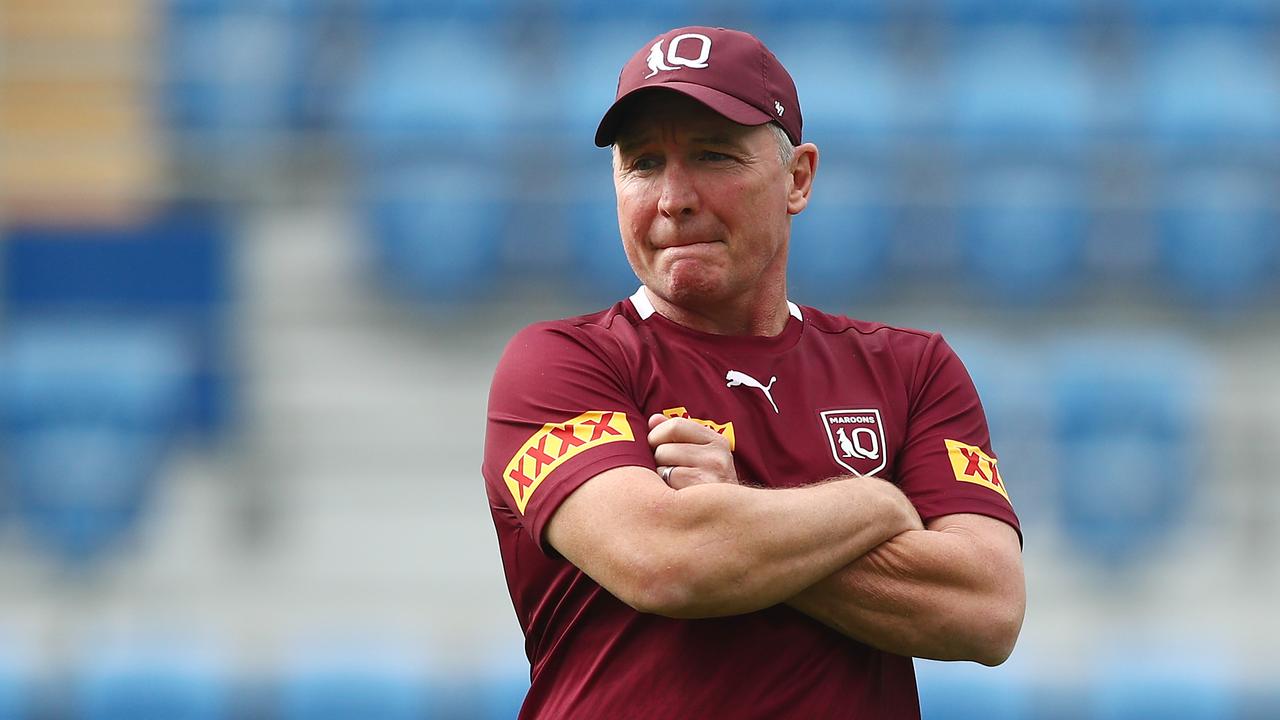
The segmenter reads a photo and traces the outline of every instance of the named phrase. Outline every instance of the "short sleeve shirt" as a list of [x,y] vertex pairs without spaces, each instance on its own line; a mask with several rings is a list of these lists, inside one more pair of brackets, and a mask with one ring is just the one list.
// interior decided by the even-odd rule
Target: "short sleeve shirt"
[[915,718],[919,713],[912,662],[845,637],[786,605],[724,618],[681,620],[637,612],[610,594],[547,545],[543,531],[561,502],[584,482],[613,467],[656,467],[647,438],[647,417],[654,413],[691,418],[728,437],[740,482],[767,487],[792,487],[850,474],[879,477],[897,484],[926,521],[957,512],[997,517],[1021,532],[993,451],[979,398],[964,367],[940,335],[836,316],[793,304],[784,332],[770,338],[710,335],[683,327],[654,312],[643,291],[597,314],[529,326],[510,342],[496,371],[490,394],[483,473],[513,605],[526,638],[532,683],[520,718],[724,717],[743,718]]

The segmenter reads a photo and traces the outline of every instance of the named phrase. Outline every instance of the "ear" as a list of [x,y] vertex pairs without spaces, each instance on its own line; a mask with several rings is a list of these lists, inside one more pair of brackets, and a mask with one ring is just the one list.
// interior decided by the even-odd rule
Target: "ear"
[[790,168],[790,187],[787,198],[787,209],[789,214],[795,215],[804,210],[807,205],[818,166],[819,156],[818,148],[812,143],[804,143],[795,149]]

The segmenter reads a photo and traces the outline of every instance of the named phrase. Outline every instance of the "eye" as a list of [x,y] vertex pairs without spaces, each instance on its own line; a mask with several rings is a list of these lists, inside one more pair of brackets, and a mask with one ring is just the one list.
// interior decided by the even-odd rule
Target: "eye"
[[633,172],[647,172],[655,169],[661,164],[657,157],[650,156],[640,156],[631,163],[630,168]]
[[714,151],[706,150],[701,152],[700,159],[711,162],[720,162],[733,159],[726,154]]

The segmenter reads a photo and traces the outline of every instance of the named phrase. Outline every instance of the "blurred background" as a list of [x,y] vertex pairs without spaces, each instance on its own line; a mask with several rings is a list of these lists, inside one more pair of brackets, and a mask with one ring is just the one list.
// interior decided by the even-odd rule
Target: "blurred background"
[[1280,23],[1276,0],[663,0],[613,4],[582,0],[0,0],[0,718],[512,718],[528,679],[521,638],[507,594],[479,471],[488,380],[506,339],[527,322],[598,310],[636,287],[618,246],[608,155],[590,142],[624,61],[654,34],[685,23],[724,25],[756,32],[792,71],[821,166],[811,208],[794,221],[791,298],[802,304],[945,333],[969,366],[986,404],[1001,465],[1024,524],[1030,605],[1019,649],[1003,668],[918,662],[925,718],[1280,718]]

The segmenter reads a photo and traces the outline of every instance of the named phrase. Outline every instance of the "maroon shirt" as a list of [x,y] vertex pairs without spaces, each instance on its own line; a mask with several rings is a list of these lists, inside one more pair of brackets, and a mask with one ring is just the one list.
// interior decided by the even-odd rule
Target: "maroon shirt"
[[854,642],[784,604],[729,618],[681,620],[637,612],[606,591],[546,544],[543,530],[560,503],[581,484],[605,470],[625,465],[656,467],[647,438],[647,417],[653,413],[692,417],[730,437],[740,482],[785,488],[852,473],[881,477],[898,484],[926,521],[951,513],[979,513],[1019,526],[997,470],[979,398],[962,364],[939,335],[844,318],[791,305],[792,318],[777,337],[714,336],[685,328],[659,315],[642,292],[597,314],[529,326],[509,342],[491,387],[483,472],[509,587],[531,664],[532,684],[520,718],[919,718],[913,661]]

